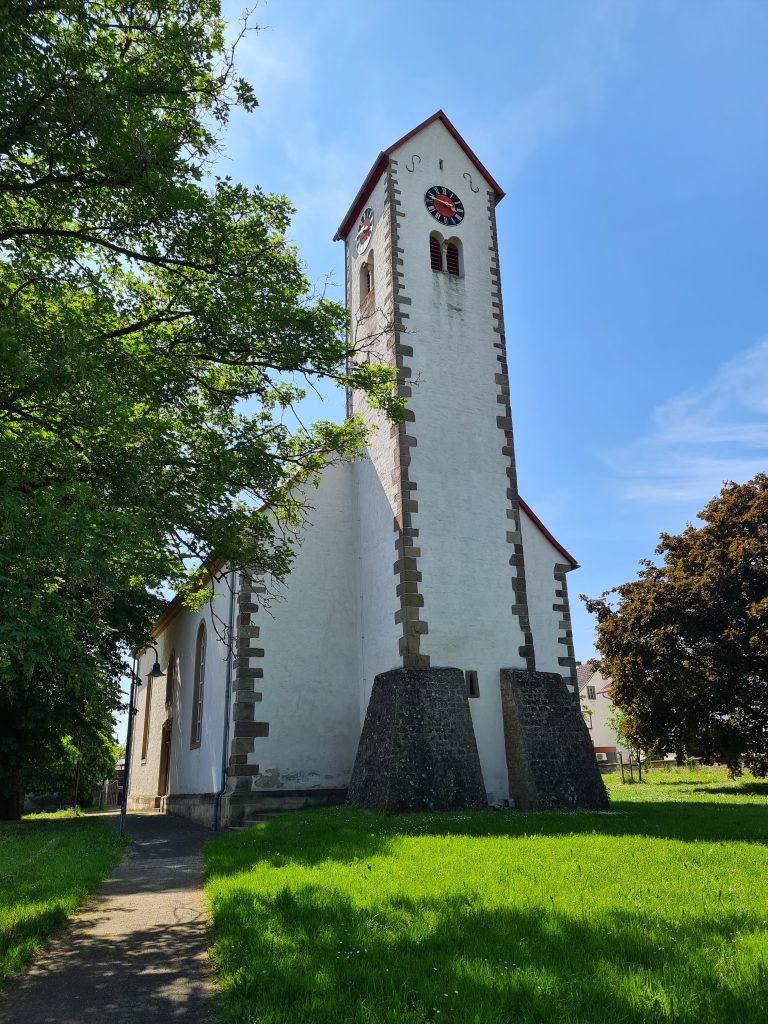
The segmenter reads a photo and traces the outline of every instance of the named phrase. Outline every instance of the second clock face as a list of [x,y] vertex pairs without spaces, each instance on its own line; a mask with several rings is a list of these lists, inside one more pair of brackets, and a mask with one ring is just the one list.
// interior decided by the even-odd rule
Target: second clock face
[[436,220],[445,225],[457,225],[463,220],[465,211],[463,204],[458,196],[449,189],[443,186],[432,186],[425,193],[424,200],[428,211]]
[[361,218],[355,238],[358,255],[361,255],[367,248],[373,232],[374,218],[373,210],[370,208],[366,208]]

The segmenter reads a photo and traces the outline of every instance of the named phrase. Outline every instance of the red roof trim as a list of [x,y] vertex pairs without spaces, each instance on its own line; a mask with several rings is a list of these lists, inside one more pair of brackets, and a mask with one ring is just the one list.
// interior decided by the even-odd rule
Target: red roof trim
[[383,151],[378,157],[357,194],[344,220],[334,236],[333,241],[343,240],[348,234],[370,195],[376,183],[385,170],[388,164],[388,155]]
[[554,546],[564,557],[571,565],[574,569],[579,567],[579,563],[569,553],[555,538],[536,515],[524,500],[518,496],[520,506],[540,531]]
[[467,156],[492,187],[496,204],[504,197],[505,193],[474,153],[442,110],[438,111],[379,154],[361,188],[358,192],[334,237],[334,241],[342,240],[346,237],[370,195],[376,182],[387,167],[391,154],[398,148],[419,132],[435,121],[440,120]]

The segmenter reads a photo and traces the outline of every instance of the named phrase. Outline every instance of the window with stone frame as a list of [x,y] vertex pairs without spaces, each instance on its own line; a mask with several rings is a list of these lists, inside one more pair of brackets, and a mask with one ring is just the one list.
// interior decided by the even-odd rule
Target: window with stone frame
[[191,740],[190,746],[194,748],[199,747],[201,742],[204,696],[205,674],[206,636],[205,623],[201,623],[197,635],[192,709]]
[[360,306],[364,303],[374,291],[374,258],[372,251],[360,268]]
[[587,696],[589,700],[596,700],[596,690],[594,686],[589,686],[588,684],[587,689]]
[[147,681],[145,695],[145,709],[143,733],[142,737],[141,760],[144,763],[147,759],[150,730],[150,723],[153,680],[151,676]]
[[174,693],[176,686],[176,680],[177,672],[175,651],[171,651],[168,668],[166,676],[166,686],[165,701],[166,707],[170,707],[173,703]]

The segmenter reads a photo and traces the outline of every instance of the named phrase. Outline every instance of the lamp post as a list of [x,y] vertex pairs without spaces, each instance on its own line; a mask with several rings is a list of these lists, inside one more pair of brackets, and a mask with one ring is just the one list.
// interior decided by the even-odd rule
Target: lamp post
[[[132,754],[133,720],[137,712],[134,701],[136,683],[141,681],[136,668],[138,659],[134,656],[134,664],[131,670],[131,681],[129,694],[128,721],[126,740],[126,749],[123,790],[121,804],[119,832],[120,836],[124,836],[127,804],[127,800]],[[159,658],[157,650],[153,645],[148,645],[145,649],[150,649],[154,652],[155,660],[153,667],[148,674],[148,678],[157,678],[164,675],[159,663]]]

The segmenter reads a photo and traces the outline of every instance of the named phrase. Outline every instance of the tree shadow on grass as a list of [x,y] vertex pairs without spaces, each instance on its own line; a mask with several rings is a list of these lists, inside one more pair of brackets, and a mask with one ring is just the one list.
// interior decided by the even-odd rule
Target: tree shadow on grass
[[[207,939],[204,918],[198,904],[199,850],[209,830],[166,816],[157,815],[144,820],[129,816],[129,830],[135,844],[120,868],[107,879],[81,913],[48,942],[30,970],[14,979],[0,998],[0,1019],[6,1024],[27,1024],[40,1021],[50,1024],[114,1024],[165,1024],[173,1020],[208,1021]],[[7,928],[7,939],[18,949],[63,922],[57,909],[34,908],[33,888],[45,883],[61,896],[61,878],[40,879],[35,877],[15,883],[15,897],[27,899],[30,915]],[[107,835],[121,848],[122,844],[111,829]],[[156,914],[155,901],[163,905]]]
[[62,925],[67,920],[67,912],[61,905],[41,909],[2,929],[0,933],[0,988],[29,960],[39,946],[41,938],[51,933]]
[[706,793],[722,795],[754,795],[768,797],[768,781],[764,782],[736,783],[732,786],[725,786],[714,788],[711,786],[702,786],[696,787],[693,791],[697,793]]
[[611,806],[617,814],[569,812],[479,812],[410,814],[392,817],[345,807],[340,807],[278,816],[252,828],[219,838],[205,847],[206,875],[226,875],[263,864],[277,868],[290,863],[312,865],[331,860],[344,862],[376,855],[387,850],[391,840],[400,836],[529,837],[595,835],[620,838],[642,836],[691,842],[735,841],[768,845],[768,814],[761,804],[714,802],[624,802],[613,799]]
[[206,1010],[209,998],[205,954],[205,931],[197,921],[180,921],[169,927],[138,929],[131,934],[130,941],[121,941],[121,937],[96,934],[78,921],[50,943],[41,959],[35,962],[33,976],[22,974],[0,995],[0,1019],[6,1024],[30,1024],[44,1021],[59,1024],[101,1024],[118,1021],[122,1024],[174,1021],[178,1019],[207,1020]]
[[228,1022],[267,1021],[271,1024],[354,1024],[413,1024],[427,1020],[460,1024],[566,1024],[618,1021],[628,1024],[655,1024],[659,1021],[764,1024],[768,974],[743,969],[726,979],[720,954],[733,955],[739,938],[766,925],[756,914],[688,915],[683,921],[637,913],[567,914],[540,908],[490,908],[481,906],[475,893],[416,899],[382,896],[363,905],[332,889],[313,885],[285,889],[269,896],[248,887],[235,888],[215,897],[215,958],[224,984],[223,1016]]
[[44,819],[1,824],[0,829],[0,987],[33,955],[43,939],[62,925],[74,908],[116,863],[123,845],[112,828],[74,818],[70,819]]

